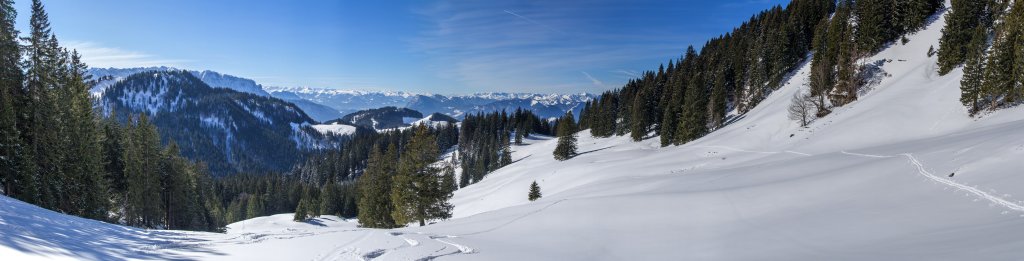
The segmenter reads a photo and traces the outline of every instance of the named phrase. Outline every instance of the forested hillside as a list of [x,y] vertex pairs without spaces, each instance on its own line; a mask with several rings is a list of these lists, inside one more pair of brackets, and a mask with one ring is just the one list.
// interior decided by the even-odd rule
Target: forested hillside
[[316,123],[296,106],[276,98],[267,97],[221,88],[212,88],[189,72],[169,70],[145,72],[130,75],[107,88],[102,97],[103,109],[113,117],[124,120],[127,115],[146,113],[160,130],[163,142],[174,141],[181,145],[182,154],[191,159],[206,162],[215,175],[222,176],[240,172],[264,173],[269,172],[283,172],[302,159],[306,151],[336,146],[345,141],[346,137],[327,135],[314,130],[309,125]]
[[841,106],[857,99],[859,90],[871,80],[873,62],[864,59],[907,33],[920,29],[929,17],[943,6],[940,0],[911,0],[905,1],[883,0],[843,1],[794,0],[785,7],[779,6],[759,13],[729,33],[711,39],[698,51],[691,46],[684,55],[663,65],[656,71],[645,72],[642,77],[632,80],[620,89],[603,93],[598,100],[587,103],[580,117],[580,129],[590,129],[591,134],[598,137],[629,134],[636,141],[657,136],[663,146],[682,144],[699,138],[746,113],[791,77],[794,69],[803,62],[812,62],[811,92],[800,99],[813,101],[816,117],[826,116],[833,107]]

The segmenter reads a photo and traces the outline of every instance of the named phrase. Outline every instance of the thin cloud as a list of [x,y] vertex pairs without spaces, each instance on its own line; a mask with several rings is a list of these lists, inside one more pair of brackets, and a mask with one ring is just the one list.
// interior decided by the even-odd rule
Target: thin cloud
[[562,31],[554,28],[547,25],[534,20],[518,14],[514,12],[507,10],[502,10],[505,12],[526,21],[540,26],[552,31],[560,33],[565,33]]
[[590,74],[584,71],[581,71],[582,74],[588,79],[596,86],[599,87],[603,87],[605,86],[603,82],[597,79]]
[[91,67],[103,68],[112,67],[120,68],[143,67],[162,66],[181,67],[185,64],[190,62],[189,60],[173,59],[167,59],[141,52],[128,50],[112,47],[106,47],[94,42],[72,41],[68,41],[65,48],[76,50],[82,55],[82,60]]

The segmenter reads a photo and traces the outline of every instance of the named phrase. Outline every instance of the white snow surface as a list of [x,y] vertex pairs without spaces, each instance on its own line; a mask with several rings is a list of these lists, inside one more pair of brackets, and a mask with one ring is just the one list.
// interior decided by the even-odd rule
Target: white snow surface
[[[926,57],[927,46],[936,46],[945,19],[939,18],[905,45],[896,44],[868,60],[892,59],[881,67],[890,75],[856,101],[803,129],[787,119],[786,108],[793,93],[806,89],[807,65],[798,70],[787,83],[739,120],[698,140],[682,146],[660,148],[656,138],[634,143],[628,137],[594,138],[582,131],[579,135],[579,156],[562,162],[551,159],[555,141],[547,138],[526,139],[527,145],[513,146],[515,162],[456,192],[453,201],[455,218],[426,226],[387,230],[358,228],[355,221],[326,216],[306,223],[291,222],[289,214],[263,217],[232,224],[226,234],[134,229],[66,216],[0,197],[0,257],[6,260],[63,259],[342,260],[930,260],[1024,260],[1024,174],[1024,108],[1010,108],[971,119],[958,101],[960,69],[942,77],[935,74],[935,57]],[[526,198],[530,182],[538,182],[545,197],[531,203]]]
[[322,124],[312,125],[312,127],[321,133],[326,134],[346,135],[356,133],[357,127],[345,124],[337,123],[331,124]]

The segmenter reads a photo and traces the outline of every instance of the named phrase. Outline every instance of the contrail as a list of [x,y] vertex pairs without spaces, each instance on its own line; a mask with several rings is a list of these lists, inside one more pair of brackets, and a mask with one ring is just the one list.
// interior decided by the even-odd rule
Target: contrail
[[582,74],[586,76],[586,78],[587,78],[592,81],[593,84],[600,87],[604,87],[604,83],[601,81],[595,78],[591,75],[588,73],[584,71],[581,71]]
[[505,12],[509,14],[529,22],[543,27],[549,30],[560,33],[564,33],[563,31],[550,27],[544,24],[531,19],[518,14],[508,10],[502,10]]

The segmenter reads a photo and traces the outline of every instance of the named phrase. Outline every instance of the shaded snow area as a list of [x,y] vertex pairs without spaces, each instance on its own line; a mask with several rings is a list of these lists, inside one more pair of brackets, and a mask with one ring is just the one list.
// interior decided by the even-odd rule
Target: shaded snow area
[[[5,260],[72,259],[331,260],[897,260],[1024,260],[1024,149],[1024,108],[1011,108],[972,119],[958,102],[960,69],[944,77],[935,74],[935,58],[925,56],[929,46],[936,46],[944,20],[940,18],[905,45],[896,44],[869,60],[891,60],[878,66],[886,73],[859,100],[803,128],[787,119],[786,109],[794,92],[806,90],[807,65],[795,72],[789,82],[748,113],[716,132],[683,146],[660,148],[656,138],[634,143],[626,137],[594,138],[583,132],[579,134],[579,156],[563,162],[552,160],[553,138],[529,138],[524,146],[512,146],[515,162],[454,193],[454,218],[426,226],[387,230],[357,228],[356,222],[327,216],[304,224],[290,221],[291,214],[258,218],[231,225],[227,234],[142,230],[77,219],[0,197],[0,257]],[[526,199],[530,182],[538,182],[544,197],[532,203]]]

